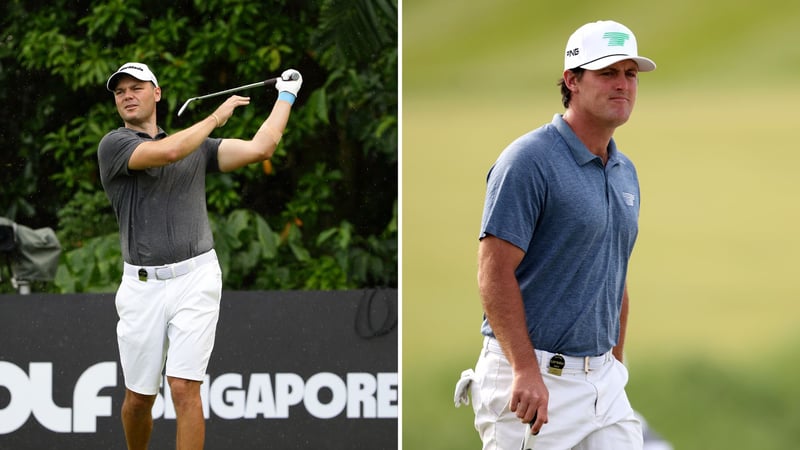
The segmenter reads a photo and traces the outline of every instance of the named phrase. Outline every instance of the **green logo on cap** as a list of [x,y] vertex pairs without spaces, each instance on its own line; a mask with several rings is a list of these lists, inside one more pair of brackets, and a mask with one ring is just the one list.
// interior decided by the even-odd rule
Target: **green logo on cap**
[[626,41],[631,37],[627,33],[621,32],[606,32],[603,36],[604,39],[608,39],[608,47],[616,46],[620,46],[621,47],[625,45],[625,41]]

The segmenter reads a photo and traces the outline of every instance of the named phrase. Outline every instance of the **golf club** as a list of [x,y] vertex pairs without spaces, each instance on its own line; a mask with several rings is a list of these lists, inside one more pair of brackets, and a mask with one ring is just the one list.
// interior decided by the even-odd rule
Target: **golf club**
[[[194,101],[223,95],[239,91],[262,86],[274,86],[277,81],[281,79],[279,76],[275,78],[269,79],[254,83],[233,88],[209,94],[197,97],[189,98],[177,112],[177,116],[181,116],[190,103]],[[297,73],[292,73],[289,80],[297,80],[298,77]]]
[[536,420],[538,414],[536,412],[533,418],[528,425],[525,437],[523,441],[521,450],[534,450],[534,443],[536,439],[536,435],[533,434],[531,430],[533,425]]

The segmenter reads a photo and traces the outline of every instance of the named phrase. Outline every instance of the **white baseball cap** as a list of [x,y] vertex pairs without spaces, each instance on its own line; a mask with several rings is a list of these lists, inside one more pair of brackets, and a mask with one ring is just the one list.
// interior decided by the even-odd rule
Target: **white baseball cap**
[[145,63],[130,62],[123,65],[113,74],[109,78],[107,82],[107,89],[112,92],[116,86],[119,76],[126,74],[135,78],[141,81],[150,81],[158,88],[158,83],[155,76]]
[[576,30],[569,39],[566,47],[564,65],[564,70],[579,68],[591,70],[599,70],[620,61],[628,59],[634,60],[638,64],[640,72],[647,72],[655,69],[656,65],[652,60],[638,55],[636,38],[630,29],[619,23],[612,21],[598,21],[585,24]]

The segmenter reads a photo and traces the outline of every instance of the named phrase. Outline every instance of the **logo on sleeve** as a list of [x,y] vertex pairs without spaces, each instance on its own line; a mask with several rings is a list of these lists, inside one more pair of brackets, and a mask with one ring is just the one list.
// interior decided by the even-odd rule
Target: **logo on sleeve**
[[623,192],[622,195],[624,203],[628,206],[634,206],[636,198],[635,195],[627,192]]

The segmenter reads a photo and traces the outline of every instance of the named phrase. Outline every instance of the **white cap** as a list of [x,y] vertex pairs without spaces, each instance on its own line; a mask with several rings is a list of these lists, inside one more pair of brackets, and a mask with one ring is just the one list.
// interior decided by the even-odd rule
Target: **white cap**
[[117,80],[120,75],[125,74],[129,75],[141,81],[150,81],[158,88],[158,83],[155,76],[145,63],[130,62],[123,65],[113,74],[109,78],[107,82],[107,89],[112,92],[116,86]]
[[640,72],[647,72],[655,69],[656,65],[652,60],[638,55],[636,38],[630,29],[619,23],[612,21],[598,21],[583,25],[574,32],[569,39],[566,47],[564,63],[564,70],[579,68],[591,70],[599,70],[620,61],[628,59],[634,60],[638,64]]

